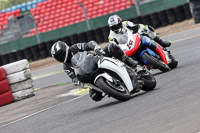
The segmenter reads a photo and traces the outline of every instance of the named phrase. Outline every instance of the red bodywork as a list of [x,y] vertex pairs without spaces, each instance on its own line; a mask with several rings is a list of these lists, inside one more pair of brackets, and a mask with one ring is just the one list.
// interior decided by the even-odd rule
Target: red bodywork
[[131,56],[135,54],[137,51],[139,47],[141,39],[140,38],[138,34],[133,34],[133,37],[135,40],[134,48],[129,50],[130,51],[125,51],[125,53],[127,56]]
[[[135,54],[137,51],[139,47],[141,40],[138,34],[133,34],[133,37],[135,40],[134,48],[131,49],[127,51],[124,51],[127,56],[131,56]],[[167,64],[168,64],[167,61],[166,57],[161,46],[158,44],[157,43],[157,47],[156,50],[159,55],[164,63]]]

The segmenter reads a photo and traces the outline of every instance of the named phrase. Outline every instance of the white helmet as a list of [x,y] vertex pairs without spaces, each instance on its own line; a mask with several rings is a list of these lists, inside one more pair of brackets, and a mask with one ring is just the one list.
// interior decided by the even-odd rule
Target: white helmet
[[108,22],[109,28],[117,34],[119,34],[122,30],[122,26],[123,28],[122,23],[122,19],[117,15],[113,15],[109,17]]

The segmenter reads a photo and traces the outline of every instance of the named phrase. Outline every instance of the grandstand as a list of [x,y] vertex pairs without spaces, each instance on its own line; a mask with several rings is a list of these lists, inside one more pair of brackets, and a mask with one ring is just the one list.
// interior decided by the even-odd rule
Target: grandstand
[[[37,4],[36,8],[34,8],[30,10],[34,17],[36,24],[37,24],[38,32],[41,33],[49,31],[66,26],[86,20],[85,19],[84,14],[81,7],[80,6],[75,0],[49,0]],[[96,0],[89,0],[85,1],[84,0],[80,1],[85,5],[85,7],[87,10],[87,15],[89,19],[104,15],[110,13],[121,10],[123,9],[131,6],[131,1],[123,0],[100,0],[102,1]],[[35,34],[35,30],[33,29],[29,35],[27,35],[27,36]]]
[[[37,25],[38,33],[41,33],[49,31],[66,26],[86,20],[85,19],[85,17],[81,7],[76,0],[35,0],[30,2],[19,4],[21,5],[14,6],[11,8],[6,9],[1,11],[0,18],[0,27],[8,23],[8,17],[12,17],[12,16],[16,17],[20,15],[20,13],[27,12],[31,12],[34,18],[36,25]],[[129,7],[132,5],[131,0],[80,0],[80,2],[82,2],[85,7],[87,11],[87,15],[89,19],[97,17],[124,9]],[[36,30],[35,29],[31,29],[29,34],[26,34],[25,37],[28,37],[36,34]]]

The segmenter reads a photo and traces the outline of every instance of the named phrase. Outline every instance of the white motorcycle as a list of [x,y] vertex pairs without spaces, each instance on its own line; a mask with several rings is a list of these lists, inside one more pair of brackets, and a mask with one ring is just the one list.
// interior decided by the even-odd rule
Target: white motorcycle
[[[73,68],[77,77],[80,82],[86,83],[94,89],[105,94],[121,101],[125,101],[130,99],[131,95],[141,90],[146,91],[150,91],[154,89],[156,85],[156,81],[152,74],[148,72],[146,68],[141,66],[140,70],[134,70],[122,62],[114,58],[111,58],[103,56],[104,55],[98,56],[90,53],[85,51],[86,52],[80,52],[74,55],[72,59],[71,60],[74,67]],[[134,87],[137,80],[141,80],[145,83],[142,86],[135,88]]]

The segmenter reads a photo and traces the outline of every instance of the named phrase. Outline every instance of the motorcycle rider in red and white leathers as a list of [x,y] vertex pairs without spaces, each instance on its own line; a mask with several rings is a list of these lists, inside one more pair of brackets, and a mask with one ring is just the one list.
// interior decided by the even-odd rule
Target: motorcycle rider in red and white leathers
[[[72,82],[76,85],[80,85],[80,83],[77,78],[73,69],[72,70],[73,65],[71,61],[72,58],[76,53],[81,52],[94,50],[96,53],[100,55],[103,54],[108,57],[114,57],[122,61],[129,66],[133,68],[135,68],[139,62],[131,60],[132,59],[127,56],[125,54],[117,45],[110,43],[112,44],[109,44],[102,50],[98,44],[94,41],[91,41],[87,43],[78,43],[71,45],[73,46],[68,46],[65,42],[61,41],[56,41],[51,48],[51,54],[53,58],[62,63],[63,63],[63,67],[65,71],[72,80]],[[95,90],[90,87],[89,94],[91,98],[95,101],[99,101],[104,97],[101,92]],[[135,86],[137,90],[137,88],[139,84],[136,84],[140,82],[137,82],[137,80]]]
[[154,47],[156,47],[156,42],[160,44],[163,47],[169,47],[171,44],[171,42],[165,41],[163,41],[160,37],[156,35],[156,33],[152,27],[147,25],[139,24],[135,24],[129,21],[122,21],[122,20],[119,16],[115,15],[113,15],[109,17],[108,21],[108,25],[110,29],[110,33],[108,38],[110,43],[121,44],[126,44],[128,39],[127,30],[132,30],[133,33],[137,33],[141,35],[143,35],[142,36],[141,40],[143,44]]

